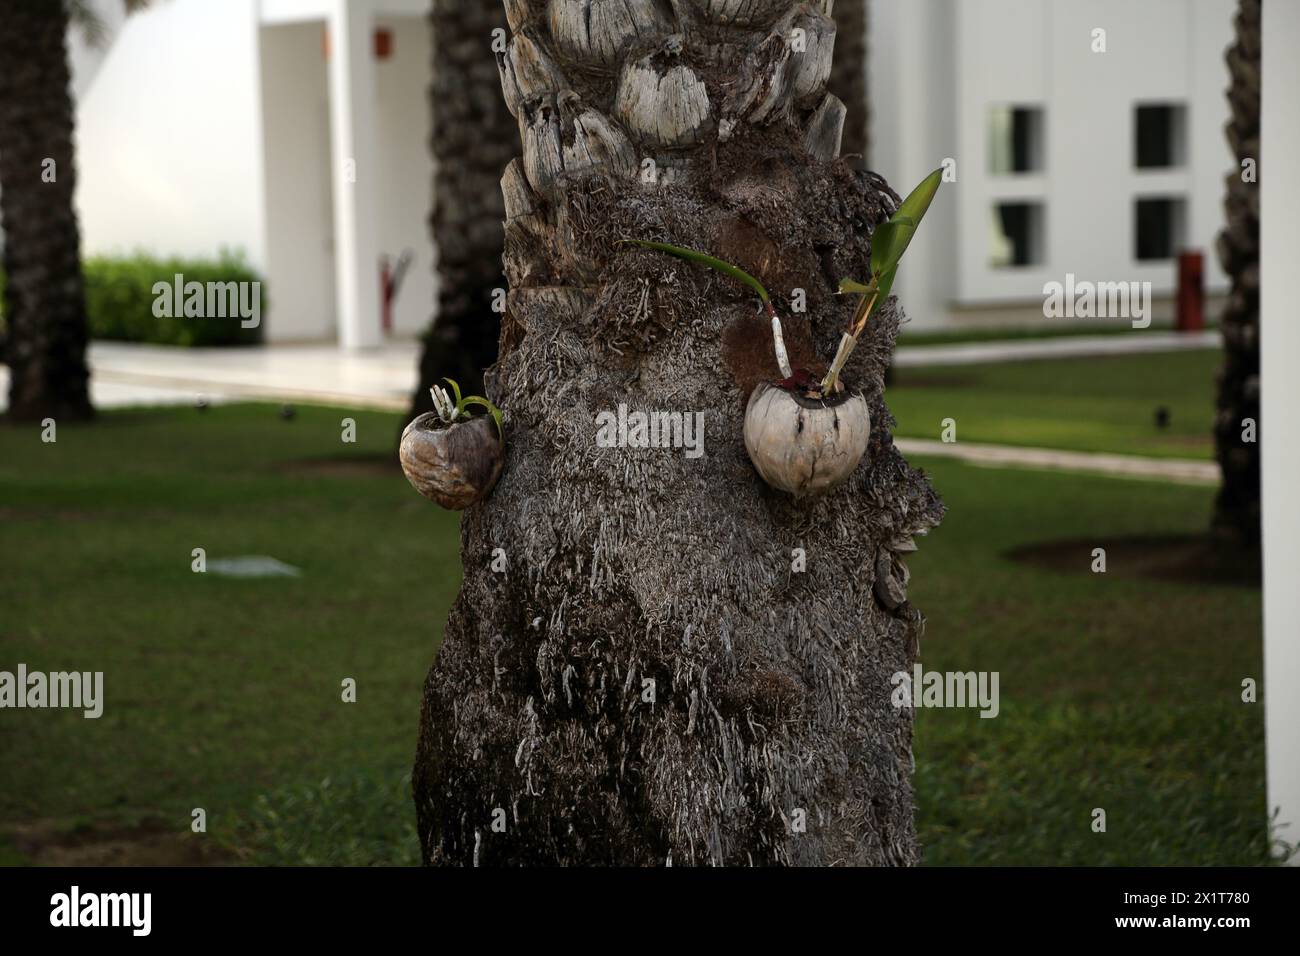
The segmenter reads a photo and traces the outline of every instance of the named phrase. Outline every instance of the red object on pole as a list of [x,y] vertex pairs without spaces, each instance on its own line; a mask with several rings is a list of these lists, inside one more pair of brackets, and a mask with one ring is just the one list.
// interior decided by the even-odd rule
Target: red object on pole
[[1204,306],[1203,253],[1198,250],[1181,252],[1178,259],[1178,288],[1176,310],[1176,329],[1181,332],[1200,331],[1204,329]]

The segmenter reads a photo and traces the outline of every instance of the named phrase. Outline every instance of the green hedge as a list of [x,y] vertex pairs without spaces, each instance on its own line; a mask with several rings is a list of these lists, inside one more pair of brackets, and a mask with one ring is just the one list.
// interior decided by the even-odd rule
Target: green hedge
[[[267,292],[265,280],[236,255],[224,252],[216,259],[176,258],[161,259],[142,254],[123,257],[91,256],[82,261],[90,337],[98,339],[190,346],[255,344],[262,341],[267,314]],[[184,283],[228,282],[260,282],[259,326],[245,328],[238,314],[221,317],[184,317],[184,301],[172,304],[171,315],[155,315],[155,285],[161,281],[172,288],[175,275],[182,274]],[[0,308],[2,312],[4,275],[0,271]],[[0,331],[5,326],[0,315]]]

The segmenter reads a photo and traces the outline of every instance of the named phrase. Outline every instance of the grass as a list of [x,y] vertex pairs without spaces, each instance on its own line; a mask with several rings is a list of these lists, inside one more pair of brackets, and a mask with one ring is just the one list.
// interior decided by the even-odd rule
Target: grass
[[[417,860],[408,782],[421,685],[459,581],[457,518],[415,497],[399,473],[365,467],[392,450],[397,419],[386,414],[306,408],[285,422],[267,405],[109,413],[90,426],[59,425],[57,445],[42,445],[38,429],[0,428],[0,549],[9,558],[0,581],[0,668],[104,670],[107,704],[97,722],[67,711],[6,711],[0,723],[5,785],[0,788],[0,834],[40,824],[73,841],[143,825],[188,836],[192,808],[206,808],[209,840],[240,862],[405,864]],[[1241,678],[1261,675],[1259,591],[1129,580],[1120,573],[1065,573],[1013,564],[1002,556],[1010,547],[1040,540],[1200,530],[1207,520],[1211,490],[1060,474],[986,470],[938,459],[929,464],[951,514],[912,559],[912,598],[931,618],[922,656],[927,669],[998,670],[1002,715],[983,721],[972,711],[922,709],[917,713],[918,823],[928,863],[1254,863],[1265,859],[1262,714],[1238,699]],[[301,579],[236,580],[190,571],[195,546],[214,557],[266,553],[303,569]],[[0,842],[0,863],[41,857],[14,839]],[[357,445],[339,443],[343,415],[357,419]],[[1090,832],[1092,808],[1108,810],[1108,833]],[[357,680],[357,703],[341,702],[342,678]]]
[[[1091,573],[1091,545],[1080,548],[1077,571],[1065,572],[1013,563],[1004,553],[1023,544],[1076,539],[1104,547],[1108,539],[1138,534],[1199,534],[1208,524],[1212,489],[1066,474],[981,469],[941,459],[925,463],[950,510],[942,526],[926,538],[911,562],[910,598],[930,618],[921,654],[926,671],[999,671],[1001,714],[984,720],[975,711],[918,709],[915,748],[920,834],[927,864],[1251,864],[1267,859],[1262,706],[1241,702],[1242,679],[1262,681],[1260,592],[1253,588],[1150,581],[1129,577],[1112,565],[1106,574]],[[1090,831],[1094,808],[1107,811],[1107,833]]]
[[[886,397],[898,423],[897,435],[940,440],[944,419],[954,419],[959,441],[1183,458],[1213,458],[1211,431],[1214,408],[1214,381],[1222,358],[1218,349],[1181,352],[1030,361],[960,366],[913,367],[897,369]],[[1170,417],[1167,428],[1157,428],[1155,417],[1157,407],[1168,408]]]
[[[104,671],[106,708],[99,721],[66,711],[6,711],[0,729],[7,779],[0,791],[0,822],[55,820],[62,826],[107,829],[144,822],[185,831],[194,807],[207,809],[209,835],[232,849],[255,833],[253,807],[301,805],[303,788],[362,775],[387,795],[411,765],[422,682],[459,583],[458,518],[415,497],[399,471],[300,464],[326,457],[365,464],[376,455],[393,455],[398,420],[385,414],[302,407],[293,421],[280,420],[273,405],[109,413],[90,426],[59,425],[57,444],[41,444],[38,429],[0,428],[0,549],[8,558],[0,590],[0,668]],[[203,547],[208,558],[265,553],[302,569],[301,578],[241,580],[191,572],[191,550]],[[388,836],[411,833],[410,805],[387,801]],[[357,421],[357,443],[342,444],[340,421],[346,414]],[[341,681],[356,679],[357,702],[342,703]]]

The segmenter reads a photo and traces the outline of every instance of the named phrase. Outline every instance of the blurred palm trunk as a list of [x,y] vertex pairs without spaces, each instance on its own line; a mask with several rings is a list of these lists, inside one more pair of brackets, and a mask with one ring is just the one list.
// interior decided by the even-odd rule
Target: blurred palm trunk
[[493,0],[434,0],[431,16],[433,38],[430,101],[433,118],[431,146],[435,162],[431,231],[437,248],[437,312],[432,324],[423,337],[418,382],[406,420],[433,408],[428,389],[446,375],[457,380],[466,393],[483,394],[483,370],[496,360],[501,316],[494,306],[502,307],[506,283],[502,270],[504,208],[499,181],[516,148],[518,128],[503,103],[498,71],[490,49],[494,30],[508,26],[500,3]]
[[86,359],[87,332],[78,225],[73,203],[75,180],[73,140],[74,118],[65,42],[69,18],[61,0],[0,0],[0,222],[4,235],[3,265],[5,273],[3,312],[6,326],[6,357],[10,372],[9,417],[17,421],[83,419],[92,416]]
[[1256,182],[1243,180],[1242,160],[1258,161],[1260,154],[1260,67],[1261,61],[1260,0],[1241,0],[1235,18],[1236,41],[1226,52],[1231,81],[1227,94],[1232,113],[1225,134],[1239,165],[1226,177],[1226,224],[1216,243],[1219,258],[1231,281],[1231,291],[1221,319],[1225,358],[1219,376],[1215,433],[1216,453],[1222,472],[1222,483],[1216,499],[1213,527],[1216,533],[1245,546],[1257,546],[1261,534],[1259,442],[1242,440],[1245,420],[1252,419],[1260,429],[1259,252],[1259,190]]
[[835,55],[828,89],[844,103],[847,109],[841,147],[842,154],[867,156],[870,144],[869,128],[870,118],[867,84],[868,32],[868,0],[835,0],[833,15],[836,27]]

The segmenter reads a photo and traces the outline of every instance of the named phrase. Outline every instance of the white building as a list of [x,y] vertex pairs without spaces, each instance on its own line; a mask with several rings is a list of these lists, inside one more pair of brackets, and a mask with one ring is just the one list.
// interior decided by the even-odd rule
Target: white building
[[[1065,322],[1043,317],[1044,283],[1065,282],[1067,273],[1087,282],[1150,281],[1154,297],[1176,291],[1176,255],[1185,248],[1203,251],[1206,289],[1221,293],[1227,286],[1213,249],[1222,222],[1223,178],[1236,165],[1222,132],[1228,117],[1225,51],[1232,40],[1233,0],[870,0],[869,74],[872,119],[870,164],[902,194],[948,157],[956,161],[957,181],[944,184],[893,285],[914,328],[960,327],[997,322]],[[1167,301],[1157,304],[1157,319],[1171,311]]]
[[[957,180],[945,185],[894,286],[915,329],[1070,321],[1043,318],[1043,285],[1067,280],[1152,282],[1157,320],[1169,315],[1179,250],[1202,249],[1209,292],[1227,287],[1212,248],[1222,220],[1223,177],[1234,164],[1223,137],[1232,0],[871,0],[869,76],[872,117],[870,165],[903,192],[946,159],[955,160]],[[73,44],[74,86],[78,94],[79,206],[85,252],[215,255],[222,246],[241,249],[267,277],[271,308],[265,331],[270,341],[335,340],[348,348],[382,343],[380,260],[410,250],[414,256],[392,313],[392,334],[410,337],[427,324],[434,300],[433,246],[427,225],[431,187],[428,0],[167,0],[123,21],[120,0],[98,0],[116,36],[104,52]]]
[[380,261],[409,250],[414,256],[392,309],[391,333],[410,337],[427,326],[433,302],[433,251],[427,225],[431,186],[428,0],[168,0],[123,20],[120,0],[98,3],[114,35],[98,52],[74,39],[72,54],[77,102],[78,203],[85,254],[114,254],[142,250],[159,255],[215,256],[223,247],[240,250],[266,276],[270,302],[266,333],[270,341],[337,340],[346,347],[367,347],[383,342]]

